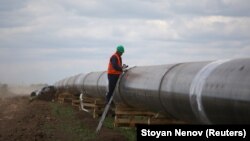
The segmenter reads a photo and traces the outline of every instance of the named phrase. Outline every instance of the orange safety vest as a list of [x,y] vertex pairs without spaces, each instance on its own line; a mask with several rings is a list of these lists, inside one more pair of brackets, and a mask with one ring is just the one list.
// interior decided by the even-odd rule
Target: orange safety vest
[[118,65],[121,67],[122,67],[120,58],[115,52],[115,54],[111,56],[108,67],[108,74],[120,74],[123,72],[115,70],[112,65],[111,60],[112,57],[115,56],[116,56],[116,57],[118,61]]

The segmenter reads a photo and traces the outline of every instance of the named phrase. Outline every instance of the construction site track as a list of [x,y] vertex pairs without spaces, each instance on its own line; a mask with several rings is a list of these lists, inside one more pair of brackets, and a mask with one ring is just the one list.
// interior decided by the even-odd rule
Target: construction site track
[[[95,136],[87,136],[90,134],[94,133],[99,120],[93,119],[92,115],[89,114],[72,107],[72,106],[65,104],[60,104],[56,102],[37,100],[30,101],[28,96],[16,96],[14,97],[4,98],[0,98],[0,141],[53,141],[57,140],[64,141],[79,140],[76,138],[80,136],[76,135],[77,134],[82,135],[87,137],[83,140],[100,141],[110,141],[114,140],[125,141],[128,139],[118,131],[110,128],[104,127],[99,135]],[[74,109],[75,116],[72,118],[65,118],[63,119],[54,115],[52,111],[57,112],[54,107],[60,108],[60,106],[65,107],[69,107]],[[83,133],[87,131],[78,129],[78,125],[87,128],[89,133]],[[73,128],[72,129],[62,129],[65,128]],[[77,125],[77,128],[73,127]]]

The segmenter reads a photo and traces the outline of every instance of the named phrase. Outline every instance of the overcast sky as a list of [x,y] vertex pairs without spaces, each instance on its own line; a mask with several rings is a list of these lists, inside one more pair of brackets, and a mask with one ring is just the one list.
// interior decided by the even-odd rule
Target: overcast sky
[[81,73],[87,73],[93,71],[101,71],[106,70],[110,55],[114,53],[117,45],[121,44],[125,46],[125,53],[122,61],[130,66],[138,66],[168,64],[193,61],[203,61],[223,59],[249,57],[250,51],[250,0],[0,0],[0,82],[17,84],[46,83],[51,84],[63,78]]

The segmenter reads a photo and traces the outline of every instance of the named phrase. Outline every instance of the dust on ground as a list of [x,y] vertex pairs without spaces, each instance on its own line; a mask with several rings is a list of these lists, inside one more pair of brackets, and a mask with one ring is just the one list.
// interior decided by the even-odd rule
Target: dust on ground
[[[56,113],[55,107],[61,106],[66,107],[73,107],[68,104],[59,104],[55,102],[51,102],[39,100],[30,101],[28,96],[14,96],[10,97],[0,97],[0,140],[2,141],[6,140],[7,141],[54,141],[58,140],[63,141],[68,141],[77,140],[75,134],[81,134],[86,137],[86,140],[97,141],[118,141],[125,141],[128,139],[120,132],[116,130],[105,127],[103,127],[100,133],[94,137],[89,136],[89,134],[93,134],[98,123],[98,119],[93,119],[91,115],[77,109],[74,109],[75,114],[75,118],[69,118],[67,117],[63,119],[53,115],[53,109]],[[77,129],[70,129],[72,124],[77,124]],[[85,126],[89,131],[82,130],[81,126]],[[65,129],[72,131],[73,132],[65,132]],[[77,118],[77,123],[75,122]]]
[[47,85],[45,84],[40,84],[24,85],[16,85],[4,84],[0,83],[0,98],[12,97],[19,96],[26,96],[30,95],[31,92],[35,90],[38,90],[44,87],[45,86]]

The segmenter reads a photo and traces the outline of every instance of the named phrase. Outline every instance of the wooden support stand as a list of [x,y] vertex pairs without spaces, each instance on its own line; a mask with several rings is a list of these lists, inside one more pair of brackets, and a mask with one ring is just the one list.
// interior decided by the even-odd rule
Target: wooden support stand
[[176,124],[181,123],[183,122],[173,120],[163,116],[157,114],[157,113],[146,111],[148,110],[140,109],[136,109],[127,107],[123,105],[116,105],[115,112],[114,127],[135,127],[136,124],[145,124],[149,125],[158,124]]
[[73,95],[72,98],[72,106],[75,107],[80,110],[80,101],[79,96]]
[[97,117],[101,116],[102,113],[105,107],[105,101],[101,99],[88,97],[86,96],[83,97],[83,102],[82,100],[84,108],[90,112],[91,114],[92,112],[93,118],[97,118]]
[[58,95],[58,102],[61,103],[68,103],[72,102],[72,94],[65,92]]

